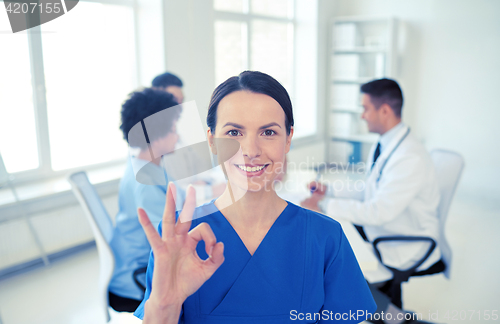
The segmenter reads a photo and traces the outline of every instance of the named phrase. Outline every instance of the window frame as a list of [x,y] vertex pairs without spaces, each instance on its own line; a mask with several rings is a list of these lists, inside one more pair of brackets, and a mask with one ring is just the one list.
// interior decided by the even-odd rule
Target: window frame
[[[287,17],[276,17],[252,13],[250,10],[250,0],[244,0],[244,12],[235,12],[218,10],[213,7],[213,25],[214,29],[216,21],[230,21],[242,23],[246,23],[246,37],[245,41],[246,49],[246,56],[244,60],[246,64],[246,69],[248,69],[251,59],[251,49],[250,41],[252,36],[252,32],[250,26],[251,22],[256,19],[289,24],[293,25],[293,41],[292,54],[291,71],[290,97],[295,98],[297,89],[296,90],[297,63],[296,59],[297,43],[297,35],[298,21],[297,12],[298,2],[305,0],[291,0],[292,4],[292,13]],[[323,114],[323,109],[319,104],[316,114],[316,131],[312,134],[304,135],[300,137],[294,138],[293,142],[295,147],[305,146],[323,139],[322,133],[324,128],[320,118]]]
[[[51,153],[49,133],[47,105],[45,79],[41,25],[26,30],[28,45],[32,85],[33,107],[36,131],[36,135],[38,159],[39,164],[37,168],[10,173],[13,183],[19,184],[50,179],[63,176],[76,171],[83,170],[93,170],[122,164],[126,162],[126,157],[109,161],[66,169],[56,171],[52,169]],[[133,11],[134,21],[134,41],[137,46],[138,30],[138,5],[136,0],[81,0],[80,2],[98,3],[130,7]],[[135,74],[135,83],[134,88],[138,88],[140,77],[140,57],[136,46],[134,46],[136,59],[134,68]]]
[[252,13],[250,10],[250,0],[244,0],[244,8],[243,12],[234,12],[217,10],[214,8],[214,13],[213,28],[215,28],[215,23],[218,21],[226,21],[237,22],[246,24],[246,34],[244,39],[246,52],[245,54],[244,61],[245,65],[244,70],[248,70],[250,68],[251,56],[251,46],[252,32],[251,23],[255,20],[262,20],[290,25],[291,25],[293,29],[292,42],[293,40],[292,53],[292,59],[290,63],[291,75],[291,82],[289,91],[292,98],[295,91],[295,50],[296,42],[295,31],[296,27],[295,8],[296,0],[287,0],[292,3],[292,11],[289,17],[278,17]]

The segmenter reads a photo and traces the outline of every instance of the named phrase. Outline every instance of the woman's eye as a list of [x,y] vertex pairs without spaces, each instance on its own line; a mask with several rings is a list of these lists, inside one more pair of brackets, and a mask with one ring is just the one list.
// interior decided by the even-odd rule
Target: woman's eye
[[239,131],[235,130],[231,130],[227,132],[228,135],[233,136],[238,136],[240,134]]
[[271,130],[265,130],[263,134],[266,136],[271,136],[276,134],[275,131]]

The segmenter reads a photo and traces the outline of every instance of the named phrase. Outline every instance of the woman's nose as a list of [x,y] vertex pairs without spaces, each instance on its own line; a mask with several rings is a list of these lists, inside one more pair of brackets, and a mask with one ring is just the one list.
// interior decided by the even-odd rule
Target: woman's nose
[[258,157],[261,155],[261,151],[260,146],[258,142],[258,139],[252,137],[248,137],[241,141],[240,143],[243,155],[251,159]]

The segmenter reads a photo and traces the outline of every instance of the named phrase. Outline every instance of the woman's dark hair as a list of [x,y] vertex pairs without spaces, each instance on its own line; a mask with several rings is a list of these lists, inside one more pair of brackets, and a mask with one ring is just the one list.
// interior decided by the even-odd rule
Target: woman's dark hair
[[168,111],[159,116],[158,120],[153,122],[159,125],[147,132],[149,143],[165,136],[172,131],[173,124],[180,116],[182,108],[177,102],[173,95],[164,91],[150,88],[144,89],[132,92],[122,106],[121,113],[121,123],[120,128],[123,134],[123,138],[133,147],[139,147],[144,150],[148,147],[142,147],[145,143],[131,143],[128,137],[130,130],[136,125],[141,122],[146,118],[163,110],[168,109]]
[[370,98],[376,109],[379,109],[381,105],[385,103],[389,105],[397,117],[401,117],[401,112],[403,104],[403,96],[402,91],[400,87],[396,81],[389,79],[383,78],[385,79],[380,79],[371,81],[362,85],[360,89],[362,93],[370,95]]
[[175,75],[171,73],[167,72],[164,73],[155,77],[152,82],[152,86],[155,87],[166,88],[170,86],[174,86],[183,87],[183,83],[181,79]]
[[207,124],[212,133],[215,133],[218,106],[221,100],[226,96],[234,92],[243,90],[255,93],[264,94],[269,96],[276,100],[282,108],[285,114],[285,125],[288,136],[290,134],[291,128],[294,124],[292,106],[290,98],[285,88],[276,80],[272,77],[264,73],[255,71],[245,71],[237,76],[231,77],[217,87],[213,93],[210,102],[207,117]]

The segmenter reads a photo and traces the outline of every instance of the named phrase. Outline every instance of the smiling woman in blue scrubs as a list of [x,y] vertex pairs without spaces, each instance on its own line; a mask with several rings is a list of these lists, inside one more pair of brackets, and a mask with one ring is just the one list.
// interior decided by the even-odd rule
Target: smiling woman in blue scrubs
[[223,163],[228,180],[227,189],[219,199],[195,209],[195,194],[193,188],[188,189],[185,205],[177,220],[174,201],[175,187],[169,184],[163,220],[159,227],[159,234],[149,220],[144,210],[139,209],[139,217],[152,248],[147,273],[147,290],[143,301],[135,313],[145,324],[158,323],[286,323],[294,322],[325,323],[338,320],[355,324],[366,319],[366,313],[375,311],[376,306],[349,244],[339,224],[330,218],[295,205],[279,198],[272,187],[273,181],[280,172],[293,135],[293,119],[291,102],[285,89],[273,78],[263,73],[247,71],[222,83],[212,96],[207,119],[209,140],[212,151],[220,157],[222,149],[216,139],[221,138],[237,140],[240,146],[239,152]]

